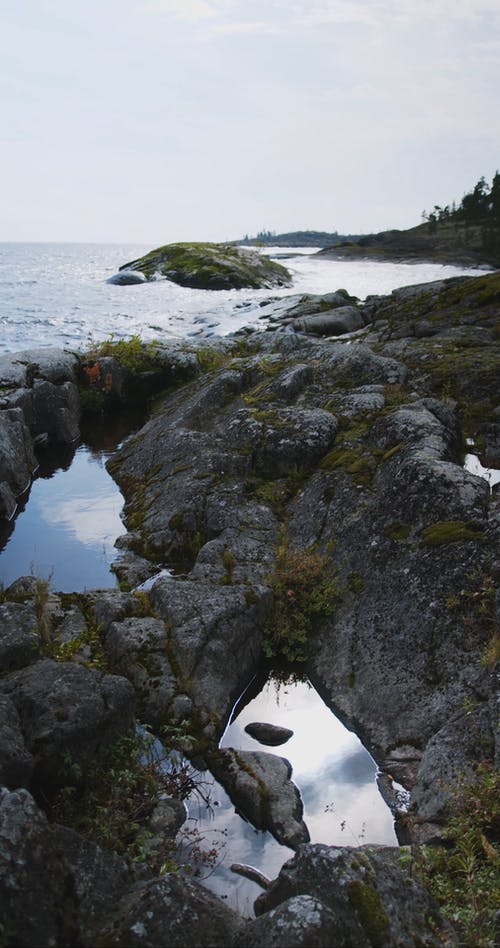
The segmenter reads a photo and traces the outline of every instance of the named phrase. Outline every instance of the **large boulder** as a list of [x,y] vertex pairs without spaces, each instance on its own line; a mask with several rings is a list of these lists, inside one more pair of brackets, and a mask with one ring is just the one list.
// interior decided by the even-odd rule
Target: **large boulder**
[[239,936],[236,944],[237,948],[328,948],[343,944],[341,931],[334,913],[317,898],[306,895],[299,895],[286,900],[257,919],[248,923]]
[[33,400],[34,422],[32,430],[33,436],[47,435],[50,441],[70,443],[78,438],[80,433],[79,426],[80,404],[78,393],[75,384],[69,381],[57,386],[47,380],[35,380],[33,388]]
[[175,874],[169,874],[159,879],[137,884],[117,905],[114,913],[102,934],[100,943],[110,947],[127,945],[131,948],[156,948],[160,945],[167,945],[171,948],[202,945],[207,948],[232,948],[238,932],[242,925],[241,919],[212,894],[200,886]]
[[75,943],[78,936],[77,915],[77,899],[71,874],[57,850],[57,845],[46,818],[25,789],[12,792],[2,789],[0,793],[0,900],[2,907],[0,915],[0,934],[4,943],[29,948],[42,948]]
[[176,679],[167,656],[169,644],[167,629],[163,621],[149,617],[144,618],[130,617],[120,622],[113,622],[105,636],[104,643],[109,668],[118,674],[123,675],[132,683],[141,708],[141,719],[158,729],[166,722],[166,710],[177,689]]
[[69,945],[91,946],[95,944],[105,921],[125,891],[134,883],[136,875],[125,861],[66,828],[49,824],[46,817],[26,790],[10,792],[4,789],[0,791],[0,898],[0,935],[6,944],[27,948],[52,948]]
[[0,411],[0,484],[4,485],[3,492],[0,496],[0,502],[3,495],[3,507],[0,507],[0,515],[9,517],[12,513],[12,498],[17,496],[29,487],[32,475],[37,465],[30,433],[25,423],[23,412],[20,407]]
[[319,314],[306,316],[294,319],[292,325],[294,329],[321,336],[337,336],[356,331],[364,327],[364,322],[362,314],[358,308],[351,306],[342,306],[331,310],[325,310]]
[[[345,948],[414,948],[415,944],[438,947],[444,944],[458,944],[451,926],[442,917],[437,906],[424,888],[408,875],[400,866],[400,850],[380,847],[339,848],[320,845],[302,845],[296,855],[284,864],[278,877],[255,903],[256,914],[262,917],[262,924],[267,917],[263,914],[298,896],[308,896],[319,901],[323,907],[333,913],[335,920],[330,943]],[[311,944],[323,945],[325,941],[320,940]],[[271,938],[266,944],[275,945]]]
[[282,265],[255,251],[244,250],[227,244],[193,243],[177,243],[163,246],[150,252],[143,257],[121,266],[120,271],[138,271],[149,280],[162,276],[183,286],[214,290],[248,288],[263,288],[277,286],[287,286],[290,282],[290,274]]
[[129,731],[132,725],[134,708],[134,693],[131,685],[123,678],[102,673],[71,663],[57,663],[47,658],[26,668],[8,675],[0,681],[0,693],[10,698],[17,710],[26,748],[34,759],[34,771],[31,785],[34,791],[50,796],[60,785],[78,780],[92,758],[115,740]]

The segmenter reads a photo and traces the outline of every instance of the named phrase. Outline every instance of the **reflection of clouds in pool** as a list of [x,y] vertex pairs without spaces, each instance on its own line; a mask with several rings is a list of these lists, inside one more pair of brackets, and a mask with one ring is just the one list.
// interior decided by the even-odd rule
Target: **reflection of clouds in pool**
[[300,784],[301,791],[304,801],[308,793],[308,800],[313,800],[319,796],[323,796],[323,788],[326,783],[342,787],[346,786],[349,792],[355,792],[366,784],[373,784],[377,771],[376,765],[364,748],[360,747],[355,752],[340,759],[329,757],[324,760],[322,765],[317,769],[314,775],[303,776],[299,769],[293,773],[293,779]]
[[[224,735],[220,746],[275,754],[289,759],[293,768],[292,778],[301,791],[304,807],[304,816],[312,841],[339,846],[357,846],[367,843],[397,845],[392,815],[379,793],[375,778],[377,771],[376,764],[354,733],[347,730],[329,710],[308,681],[283,686],[270,679],[258,695],[239,711]],[[201,832],[212,829],[226,830],[226,845],[221,863],[215,872],[205,883],[211,890],[227,898],[230,905],[251,916],[252,905],[260,890],[256,884],[230,872],[231,862],[251,864],[271,878],[275,878],[284,862],[292,856],[292,851],[279,845],[269,833],[258,831],[238,816],[224,790],[214,782],[213,800],[218,802],[211,815],[190,804],[190,817],[198,819]],[[252,720],[283,725],[295,731],[293,737],[283,745],[274,748],[261,745],[243,730]]]
[[[292,778],[300,790],[304,805],[304,818],[313,841],[339,845],[358,845],[363,842],[396,844],[392,815],[381,797],[376,784],[377,765],[356,735],[345,727],[326,706],[309,681],[279,686],[272,678],[264,686],[260,694],[241,710],[235,720],[228,728],[221,742],[222,746],[248,750],[273,752],[289,760],[293,768]],[[264,747],[244,732],[245,725],[253,721],[263,721],[288,727],[294,731],[293,737],[283,745],[275,748]]]
[[122,497],[114,495],[105,495],[97,498],[77,497],[60,503],[56,509],[49,501],[41,505],[41,511],[47,522],[60,525],[79,542],[87,546],[101,545],[110,541],[111,547],[118,535],[124,532],[124,528],[119,516],[123,503]]
[[71,467],[64,477],[57,479],[57,494],[51,489],[52,485],[49,481],[43,495],[39,500],[40,515],[51,525],[59,525],[67,534],[86,546],[107,546],[112,547],[117,536],[125,532],[120,516],[123,500],[114,483],[104,470],[103,459],[91,454],[88,449],[78,449],[73,460]]

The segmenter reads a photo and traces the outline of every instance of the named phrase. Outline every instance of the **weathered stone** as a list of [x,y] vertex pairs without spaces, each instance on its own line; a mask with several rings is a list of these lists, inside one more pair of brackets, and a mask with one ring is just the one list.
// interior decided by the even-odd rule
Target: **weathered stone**
[[103,640],[109,668],[117,674],[124,675],[132,684],[139,700],[141,711],[141,719],[159,729],[165,722],[167,705],[177,691],[176,679],[167,656],[168,646],[168,636],[164,621],[152,618],[127,618],[120,622],[112,623]]
[[72,874],[58,852],[53,833],[44,814],[40,811],[26,790],[8,791],[2,788],[0,796],[0,901],[2,908],[0,919],[0,931],[7,943],[28,948],[37,948],[78,943],[77,912],[77,901]]
[[202,945],[207,948],[232,948],[242,920],[206,889],[174,874],[168,874],[157,880],[136,885],[117,906],[111,922],[101,934],[101,941],[108,946],[127,946],[140,948],[156,948],[160,945],[167,945],[171,948],[185,948],[189,946]]
[[317,315],[312,315],[294,319],[292,324],[294,329],[322,336],[337,336],[364,328],[364,321],[360,310],[352,306],[343,306],[331,310],[327,310]]
[[[88,669],[72,663],[58,663],[46,658],[18,672],[11,673],[0,681],[0,693],[9,696],[17,709],[27,749],[33,755],[35,762],[32,784],[34,791],[50,795],[59,785],[75,779],[75,767],[84,772],[92,757],[130,729],[133,720],[134,696],[132,687],[125,679]],[[68,774],[68,757],[74,767],[72,772]]]
[[153,838],[174,837],[187,818],[187,812],[185,804],[180,800],[173,798],[167,798],[160,801],[152,813],[149,823],[150,830],[153,834]]
[[12,789],[29,786],[34,766],[33,756],[26,749],[17,710],[10,698],[5,695],[0,694],[0,785]]
[[37,626],[37,619],[34,607],[30,602],[26,604],[6,601],[0,605],[0,672],[4,673],[21,668],[34,662],[39,657],[41,644]]
[[269,830],[281,844],[296,848],[301,844],[309,840],[309,833],[302,818],[303,808],[299,791],[291,779],[292,767],[286,759],[268,753],[260,752],[237,751],[231,748],[226,748],[209,757],[209,765],[216,778],[225,788],[234,804],[256,828]]
[[80,406],[78,393],[75,385],[71,382],[65,382],[59,386],[44,380],[35,380],[33,388],[33,400],[34,422],[32,431],[35,436],[47,433],[49,440],[66,443],[70,443],[80,437],[79,424]]
[[333,912],[318,899],[307,895],[298,895],[286,900],[277,907],[254,921],[249,922],[236,941],[236,948],[303,948],[330,948],[345,945],[342,930]]
[[32,473],[37,465],[30,434],[24,420],[23,411],[19,408],[13,408],[0,412],[0,482],[6,483],[15,496],[23,492],[30,484]]
[[125,270],[120,271],[107,279],[106,282],[110,284],[125,286],[126,285],[134,285],[141,284],[146,282],[146,278],[142,272],[124,269]]
[[333,442],[338,429],[338,422],[329,412],[318,409],[311,410],[300,408],[279,408],[272,412],[253,413],[243,409],[237,413],[227,430],[228,444],[241,448],[245,445],[251,445],[254,465],[259,472],[282,476],[286,475],[293,467],[311,465],[327,453]]
[[10,793],[5,789],[0,791],[0,903],[2,907],[0,918],[0,932],[9,944],[37,948],[45,946],[81,945],[89,948],[96,943],[103,923],[123,894],[136,881],[136,875],[124,861],[110,851],[105,851],[67,828],[48,824],[46,817],[25,789]]
[[487,704],[481,704],[477,709],[459,714],[446,723],[431,739],[425,748],[412,792],[411,801],[416,814],[414,834],[416,838],[428,842],[431,837],[441,835],[439,831],[451,814],[454,801],[460,789],[461,782],[473,780],[475,770],[480,762],[494,756],[494,732],[490,730],[490,716]]
[[261,743],[271,746],[278,746],[284,744],[292,737],[294,732],[287,728],[267,723],[259,722],[252,722],[245,727],[245,731],[252,737]]
[[206,710],[211,720],[208,733],[212,739],[221,734],[233,702],[248,682],[260,658],[263,624],[270,605],[270,592],[264,587],[223,586],[197,581],[166,578],[155,583],[150,593],[150,601],[155,613],[168,622],[170,627],[170,647],[174,656],[180,686],[198,706]]
[[259,896],[255,904],[255,913],[265,919],[264,913],[299,895],[307,895],[318,900],[335,915],[335,924],[332,943],[343,948],[379,946],[413,948],[417,932],[420,945],[437,947],[444,943],[458,944],[451,926],[441,916],[437,906],[424,888],[400,868],[398,848],[380,847],[339,848],[320,845],[303,845],[293,858],[284,864],[278,877],[266,892]]

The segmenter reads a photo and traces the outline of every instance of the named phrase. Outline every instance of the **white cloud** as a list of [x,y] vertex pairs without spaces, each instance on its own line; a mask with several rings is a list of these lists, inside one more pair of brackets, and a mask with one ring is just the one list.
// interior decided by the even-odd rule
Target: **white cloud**
[[254,22],[238,22],[217,24],[212,27],[212,33],[221,35],[242,34],[265,35],[275,35],[284,32],[278,25],[270,22],[260,21]]
[[142,8],[148,12],[153,13],[169,14],[177,19],[194,21],[216,17],[227,5],[226,0],[153,0]]

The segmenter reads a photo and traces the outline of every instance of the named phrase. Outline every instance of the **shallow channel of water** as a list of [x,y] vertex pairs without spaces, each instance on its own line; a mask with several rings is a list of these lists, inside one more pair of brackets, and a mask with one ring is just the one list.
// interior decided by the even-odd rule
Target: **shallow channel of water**
[[40,451],[38,469],[30,488],[20,500],[16,515],[10,522],[0,521],[0,581],[5,588],[20,575],[34,575],[50,580],[53,590],[67,592],[117,585],[116,577],[109,567],[116,556],[115,541],[125,530],[120,514],[123,506],[123,498],[116,484],[106,470],[105,462],[125,437],[138,427],[140,420],[138,413],[126,414],[110,423],[94,423],[91,432],[85,433],[81,444]]
[[[327,707],[308,680],[283,682],[271,675],[267,680],[256,679],[236,706],[220,745],[237,749],[269,752],[287,758],[293,766],[292,778],[300,790],[304,806],[304,819],[313,842],[342,846],[358,846],[366,843],[398,845],[392,814],[379,792],[376,781],[378,770],[376,763],[355,734],[347,729]],[[205,839],[205,846],[221,846],[217,867],[204,880],[205,885],[247,916],[253,916],[253,902],[261,890],[257,884],[230,872],[232,862],[252,865],[271,878],[276,877],[283,863],[293,855],[293,851],[277,843],[270,833],[256,830],[239,815],[224,790],[205,772],[200,777],[211,790],[211,808],[207,810],[195,794],[188,802],[189,816],[187,827],[196,827]],[[245,733],[245,725],[256,721],[286,726],[295,732],[288,742],[278,747],[265,747]]]

